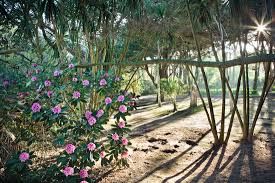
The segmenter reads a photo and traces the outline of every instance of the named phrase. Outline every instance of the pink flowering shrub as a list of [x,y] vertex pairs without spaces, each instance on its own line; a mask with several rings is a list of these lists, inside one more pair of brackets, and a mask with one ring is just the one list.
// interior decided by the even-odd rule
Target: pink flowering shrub
[[[101,71],[97,73],[93,73],[88,69],[80,74],[75,64],[71,63],[66,66],[61,68],[54,68],[45,70],[42,66],[37,65],[29,72],[27,76],[29,80],[26,85],[29,90],[29,95],[20,94],[26,102],[24,113],[31,117],[32,122],[42,122],[53,135],[55,138],[52,144],[65,150],[56,158],[56,163],[48,168],[50,177],[58,177],[73,182],[89,181],[91,176],[93,175],[92,168],[98,160],[102,166],[109,164],[115,160],[119,165],[128,166],[127,160],[129,157],[127,146],[131,144],[128,138],[129,128],[126,117],[131,114],[129,112],[134,109],[130,105],[131,99],[127,92],[121,90],[121,83],[123,79],[117,76],[111,70],[108,73]],[[115,120],[112,125],[112,129],[108,129],[107,141],[102,141],[102,132],[106,131],[105,126],[113,115]],[[20,158],[21,164],[30,160],[27,154],[21,154]],[[37,73],[37,69],[42,71]]]
[[36,157],[32,154],[35,152],[23,151],[19,151],[10,158],[5,164],[5,172],[4,170],[5,175],[7,175],[19,178],[20,175],[20,178],[21,182],[39,182],[39,177],[37,174],[33,174],[30,169],[30,167],[32,164],[32,159]]

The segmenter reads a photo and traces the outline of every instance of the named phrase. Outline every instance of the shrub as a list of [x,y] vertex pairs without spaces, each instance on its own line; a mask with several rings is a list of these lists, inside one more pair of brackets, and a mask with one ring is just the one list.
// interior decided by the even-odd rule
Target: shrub
[[[132,144],[127,140],[127,135],[129,131],[129,126],[126,121],[126,116],[130,115],[129,111],[133,110],[130,97],[126,91],[120,91],[122,78],[118,77],[111,71],[107,72],[101,71],[94,73],[89,69],[83,70],[78,70],[72,62],[63,70],[52,67],[33,64],[31,69],[28,70],[26,84],[24,88],[28,93],[28,95],[23,95],[18,98],[23,105],[21,115],[28,119],[28,124],[31,125],[41,124],[54,138],[52,143],[58,147],[63,146],[64,150],[62,154],[56,158],[56,163],[48,167],[48,174],[52,182],[64,179],[69,182],[72,182],[84,180],[89,181],[89,176],[96,161],[100,161],[102,165],[106,165],[115,160],[119,165],[128,166],[127,162],[128,152],[127,145]],[[108,133],[106,136],[106,142],[101,140],[105,131],[105,125],[113,114],[115,121]],[[33,134],[33,136],[28,140],[30,144],[36,140],[39,134]]]

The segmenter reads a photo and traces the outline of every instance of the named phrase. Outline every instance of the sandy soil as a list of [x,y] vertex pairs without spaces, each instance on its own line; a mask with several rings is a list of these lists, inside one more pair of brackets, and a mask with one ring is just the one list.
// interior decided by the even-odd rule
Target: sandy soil
[[[146,183],[163,182],[259,182],[263,183],[270,182],[275,182],[275,124],[275,95],[270,95],[267,100],[258,121],[255,131],[256,136],[253,145],[249,144],[240,143],[241,131],[236,118],[235,120],[231,137],[228,146],[219,148],[212,148],[212,142],[213,140],[205,114],[203,110],[195,110],[188,109],[189,99],[179,99],[180,112],[172,113],[168,113],[172,108],[172,104],[167,104],[160,108],[153,104],[154,98],[150,97],[143,97],[140,102],[142,106],[129,119],[129,123],[133,125],[131,136],[131,141],[133,144],[131,148],[130,168],[117,168],[113,169],[106,167],[104,172],[100,173],[101,178],[97,180],[102,183],[107,183],[112,182],[121,183],[148,182]],[[218,122],[220,111],[219,105],[219,100],[215,101],[215,112],[218,114],[216,118]],[[255,106],[257,99],[251,100],[251,106]],[[227,118],[226,124],[229,119]]]

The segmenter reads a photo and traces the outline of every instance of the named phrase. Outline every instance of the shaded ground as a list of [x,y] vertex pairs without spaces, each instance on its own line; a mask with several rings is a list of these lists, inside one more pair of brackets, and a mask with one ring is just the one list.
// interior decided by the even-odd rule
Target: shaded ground
[[[150,100],[154,101],[154,98],[147,98],[143,100],[148,102],[129,118],[129,123],[133,125],[133,131],[131,135],[132,149],[132,154],[130,158],[130,168],[125,168],[112,170],[102,176],[101,183],[114,182],[146,182],[150,183],[155,182],[253,182],[275,182],[275,124],[275,95],[270,95],[265,104],[263,111],[260,116],[255,131],[256,137],[253,145],[240,143],[241,133],[237,120],[235,120],[231,137],[228,146],[215,149],[212,148],[212,137],[204,111],[200,109],[188,109],[189,102],[188,98],[180,98],[180,105],[181,111],[170,114],[167,112],[173,108],[170,104],[165,105],[161,108],[156,108],[155,104],[150,103]],[[215,113],[220,114],[219,102],[217,99],[215,103]],[[251,101],[251,108],[257,101],[257,97]],[[107,166],[105,171],[109,170]],[[217,115],[218,120],[220,115]],[[143,104],[141,99],[141,105]]]

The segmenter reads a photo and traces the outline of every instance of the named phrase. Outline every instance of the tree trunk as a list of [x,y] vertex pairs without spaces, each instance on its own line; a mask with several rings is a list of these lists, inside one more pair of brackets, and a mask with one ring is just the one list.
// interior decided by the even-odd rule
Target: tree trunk
[[[214,137],[214,143],[215,145],[219,145],[220,143],[217,132],[216,124],[215,120],[215,116],[211,97],[208,83],[206,74],[204,68],[205,67],[200,67],[201,72],[204,83],[207,96],[208,104],[210,112],[210,117],[212,118],[208,118],[211,125],[211,130]],[[194,24],[191,14],[190,8],[189,1],[187,1],[187,7],[188,15],[191,25],[193,38],[196,46],[196,48],[198,55],[198,62],[202,62],[202,60],[199,43],[197,39],[197,35],[195,31]],[[208,111],[206,107],[205,110],[208,114]],[[199,89],[197,84],[196,83],[197,89]],[[195,81],[193,82],[196,82],[196,78],[194,78]],[[203,100],[202,96],[201,99]]]
[[[160,64],[159,67],[159,76],[160,80],[165,79],[169,78],[168,77],[168,73],[167,71],[168,69],[168,65],[166,64]],[[162,90],[161,90],[160,94],[160,98],[161,102],[164,102],[165,96]]]
[[197,104],[198,92],[195,86],[194,85],[192,86],[191,87],[190,93],[191,91],[190,96],[190,107],[197,107]]
[[173,112],[177,111],[177,108],[176,97],[172,99],[173,107]]
[[258,79],[259,73],[259,65],[257,62],[255,65],[254,79],[253,84],[253,94],[257,94]]

